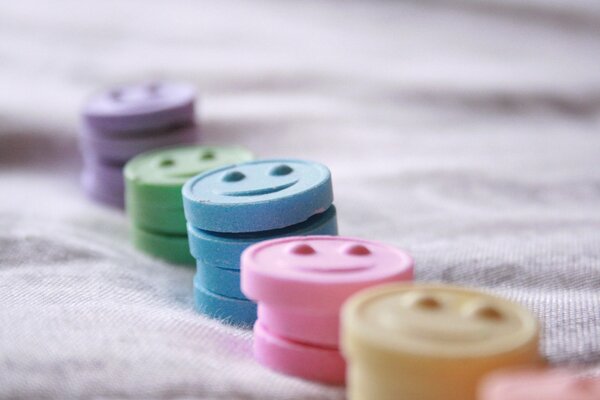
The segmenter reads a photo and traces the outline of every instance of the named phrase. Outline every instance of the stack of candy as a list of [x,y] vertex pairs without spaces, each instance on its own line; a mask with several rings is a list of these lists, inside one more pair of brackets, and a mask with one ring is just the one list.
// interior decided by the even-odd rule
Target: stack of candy
[[194,113],[195,93],[192,87],[184,84],[166,83],[148,83],[148,84],[125,86],[112,89],[94,96],[85,104],[82,114],[82,122],[80,128],[80,146],[84,160],[84,169],[82,173],[82,184],[86,193],[93,199],[109,205],[122,208],[124,204],[124,185],[122,171],[124,164],[132,157],[147,150],[170,145],[195,143],[197,136]]
[[257,360],[268,367],[284,373],[331,384],[342,384],[345,379],[345,364],[338,347],[339,329],[339,313],[343,302],[357,291],[374,285],[400,281],[411,281],[413,277],[413,259],[402,251],[380,243],[352,238],[327,236],[311,236],[279,239],[258,243],[245,250],[242,256],[242,290],[249,298],[258,302],[258,320],[254,326],[254,353]]
[[342,349],[348,363],[348,400],[382,400],[412,399],[427,400],[477,400],[478,385],[486,375],[498,369],[520,367],[536,367],[543,364],[538,352],[539,328],[537,321],[527,310],[512,302],[490,295],[462,288],[443,286],[402,285],[392,284],[366,290],[352,297],[344,306],[342,312]]
[[183,188],[183,200],[188,229],[190,250],[197,263],[197,271],[194,281],[194,292],[196,308],[202,313],[237,325],[250,326],[256,319],[256,304],[247,299],[240,290],[240,257],[244,249],[257,242],[284,236],[337,235],[337,222],[330,172],[325,166],[308,161],[283,159],[255,161],[212,170],[188,180]]
[[252,160],[253,156],[248,150],[238,147],[183,146],[156,150],[144,153],[135,157],[126,164],[124,170],[126,189],[126,205],[131,224],[131,238],[135,247],[146,253],[170,262],[180,264],[193,264],[195,260],[190,253],[181,192],[183,184],[191,177],[217,167]]

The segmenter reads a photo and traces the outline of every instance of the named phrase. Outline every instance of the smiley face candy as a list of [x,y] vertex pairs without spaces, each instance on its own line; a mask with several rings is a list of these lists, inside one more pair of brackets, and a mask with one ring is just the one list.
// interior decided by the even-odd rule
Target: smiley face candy
[[128,162],[124,169],[126,188],[126,202],[127,210],[132,226],[131,235],[134,245],[142,251],[174,263],[194,263],[194,258],[190,255],[182,200],[181,189],[186,180],[193,176],[219,166],[250,160],[253,156],[248,150],[238,147],[182,146],[151,151],[141,154]]
[[[122,168],[127,161],[138,154],[160,147],[194,143],[197,139],[198,129],[194,117],[195,94],[191,86],[183,84],[163,82],[150,82],[142,84],[124,86],[107,90],[90,98],[83,108],[80,129],[80,148],[85,161],[82,176],[82,183],[85,190],[90,196],[105,203],[123,205],[124,197]],[[116,178],[109,183],[99,176],[101,171],[109,171]]]
[[337,223],[330,172],[324,165],[302,160],[277,159],[256,161],[214,169],[188,180],[182,190],[185,215],[187,221],[191,252],[197,260],[197,272],[194,282],[196,307],[199,312],[237,325],[251,326],[256,318],[256,305],[240,293],[240,256],[245,248],[257,242],[276,238],[303,235],[337,235]]
[[370,399],[391,400],[406,398],[425,400],[476,400],[478,386],[482,378],[491,371],[501,368],[539,365],[541,361],[538,351],[539,327],[534,317],[519,305],[495,296],[463,288],[447,286],[386,285],[381,287],[366,290],[354,296],[344,305],[342,313],[342,349],[348,363],[349,399],[354,400]]
[[194,119],[195,92],[192,86],[183,83],[167,82],[147,82],[139,84],[134,84],[115,87],[99,93],[91,97],[84,106],[82,114],[84,123],[90,130],[90,134],[99,136],[128,134],[137,135],[144,133],[144,131],[161,129],[175,125],[182,126],[193,124]]
[[344,382],[345,365],[338,351],[339,323],[339,313],[342,303],[353,294],[364,288],[384,283],[413,280],[413,259],[401,250],[381,243],[353,238],[325,236],[309,236],[278,239],[258,243],[245,250],[242,256],[242,291],[250,298],[258,302],[258,320],[255,325],[254,353],[259,362],[273,369],[296,376],[337,384]]
[[577,400],[600,400],[600,377],[585,377],[573,371],[565,370],[539,369],[541,370],[528,370],[506,371],[495,373],[486,378],[481,388],[480,400]]
[[261,160],[238,165],[230,166],[214,170],[194,178],[187,182],[183,189],[184,201],[187,219],[190,224],[201,229],[218,232],[253,232],[284,228],[304,221],[313,215],[322,213],[332,204],[333,194],[330,171],[324,166],[313,162],[299,160]]

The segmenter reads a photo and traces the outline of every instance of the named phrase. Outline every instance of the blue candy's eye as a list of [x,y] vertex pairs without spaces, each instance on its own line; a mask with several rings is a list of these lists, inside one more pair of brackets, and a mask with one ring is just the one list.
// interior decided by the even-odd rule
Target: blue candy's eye
[[223,181],[228,182],[236,182],[240,181],[245,178],[245,176],[242,172],[238,171],[230,171],[223,176]]
[[294,171],[293,170],[290,166],[283,164],[282,164],[275,167],[270,171],[270,175],[277,176],[284,176],[289,174]]

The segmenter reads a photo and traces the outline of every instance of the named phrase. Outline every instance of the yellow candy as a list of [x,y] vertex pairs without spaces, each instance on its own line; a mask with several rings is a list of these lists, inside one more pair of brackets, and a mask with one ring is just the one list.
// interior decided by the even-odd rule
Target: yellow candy
[[476,400],[477,387],[481,378],[489,372],[501,368],[519,366],[535,366],[541,364],[538,348],[540,326],[532,314],[517,304],[495,296],[459,287],[392,284],[369,289],[352,296],[345,304],[342,311],[342,350],[348,364],[348,400]]

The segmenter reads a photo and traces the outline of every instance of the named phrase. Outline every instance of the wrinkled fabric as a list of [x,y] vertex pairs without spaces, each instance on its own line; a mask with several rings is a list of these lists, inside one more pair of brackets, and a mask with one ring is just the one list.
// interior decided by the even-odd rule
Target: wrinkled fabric
[[195,83],[201,99],[198,111],[205,143],[245,145],[262,157],[298,157],[320,161],[331,167],[341,234],[384,241],[407,250],[415,257],[417,279],[479,287],[521,302],[535,312],[544,327],[542,351],[554,365],[577,365],[600,374],[600,11],[597,1],[430,1],[426,2],[256,1],[56,1],[49,4],[26,0],[0,3],[0,398],[51,398],[344,399],[344,391],[272,373],[252,361],[250,331],[230,328],[193,312],[192,268],[167,265],[136,252],[128,242],[126,215],[87,201],[80,188],[76,127],[79,108],[88,94],[109,84],[171,77]]

